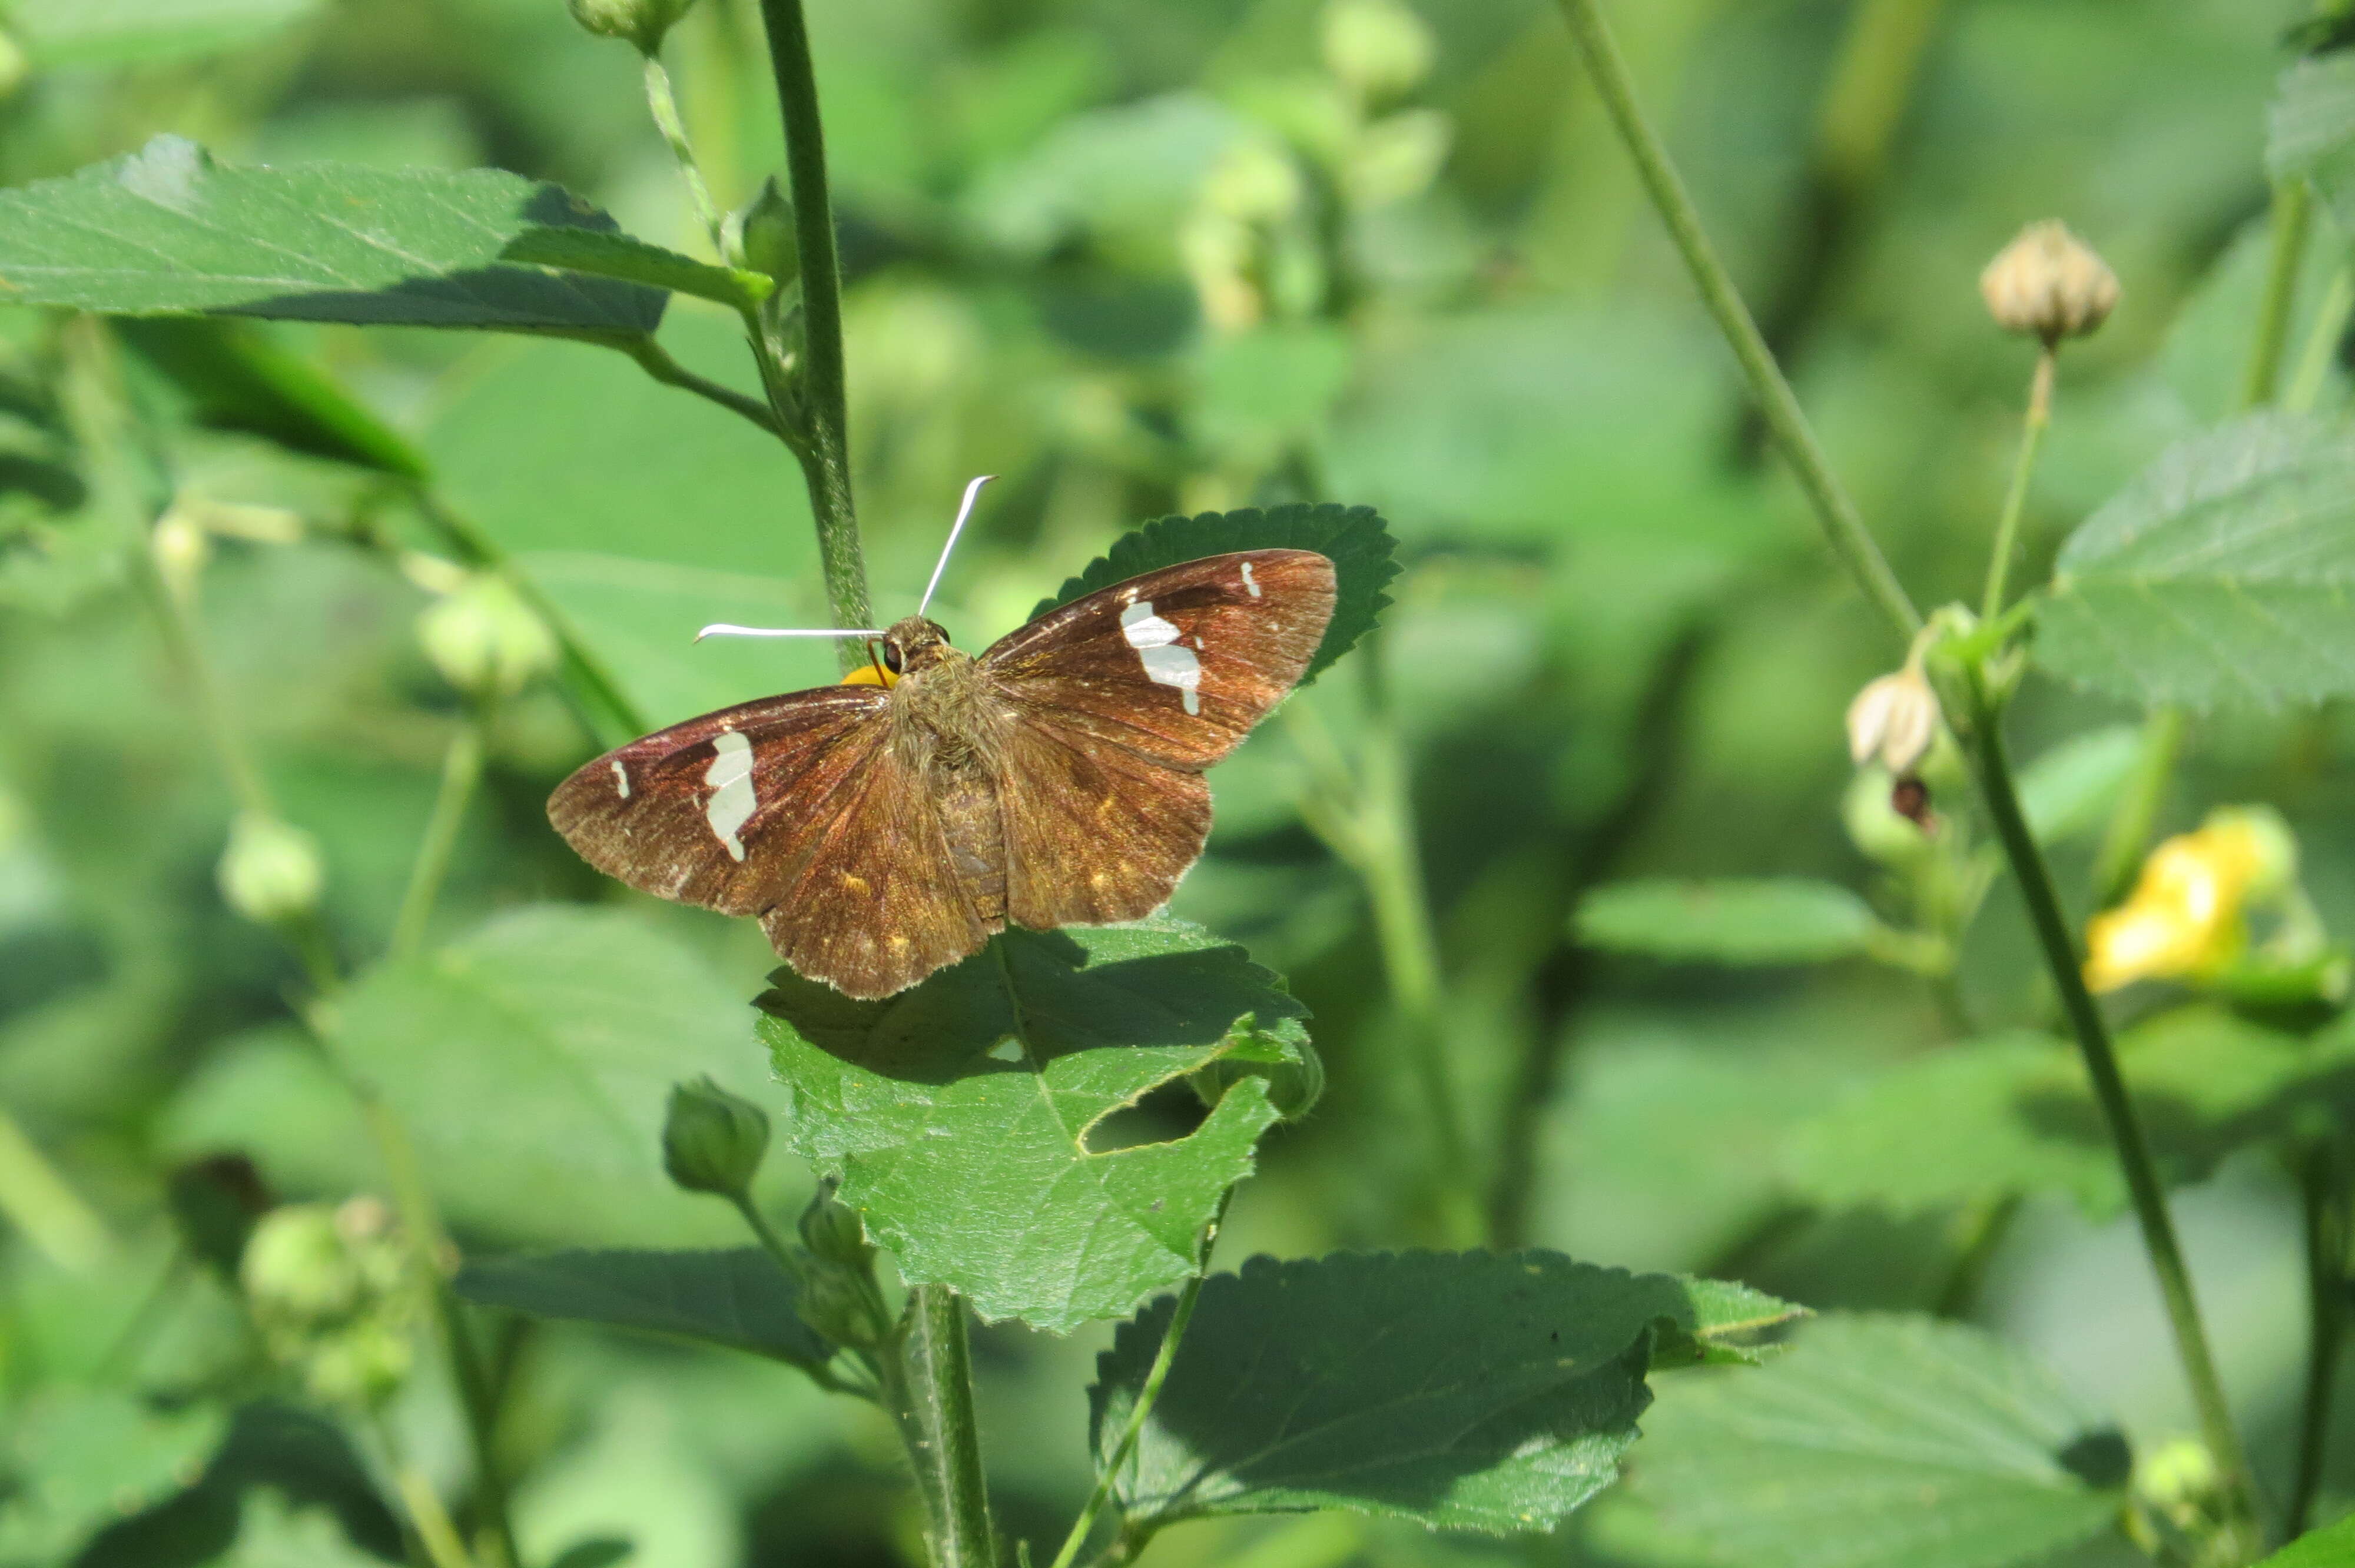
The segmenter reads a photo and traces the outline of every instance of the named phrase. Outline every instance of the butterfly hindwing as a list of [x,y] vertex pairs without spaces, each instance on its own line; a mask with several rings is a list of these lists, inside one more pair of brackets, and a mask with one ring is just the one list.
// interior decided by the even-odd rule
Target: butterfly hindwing
[[609,752],[577,770],[550,796],[550,821],[581,856],[601,871],[645,892],[737,915],[764,912],[807,860],[824,802],[862,771],[888,734],[886,694],[872,686],[834,686],[758,700],[683,722]]
[[1125,748],[1088,741],[1040,722],[1010,726],[997,789],[1007,848],[1007,914],[1017,923],[1040,930],[1071,924],[1104,924],[1144,917],[1167,901],[1179,878],[1201,853],[1211,822],[1210,791],[1199,774],[1167,768]]
[[1050,611],[1003,638],[981,656],[982,671],[1026,721],[1050,725],[1071,741],[1109,743],[1173,768],[1199,772],[1226,756],[1302,676],[1319,646],[1335,604],[1335,570],[1327,557],[1306,550],[1274,549],[1230,554],[1172,566],[1111,586]]
[[790,884],[782,888],[762,919],[773,948],[795,971],[863,1001],[889,996],[915,984],[925,976],[979,949],[1004,920],[986,921],[950,843],[938,782],[926,775],[905,736],[877,747],[807,830],[810,843]]

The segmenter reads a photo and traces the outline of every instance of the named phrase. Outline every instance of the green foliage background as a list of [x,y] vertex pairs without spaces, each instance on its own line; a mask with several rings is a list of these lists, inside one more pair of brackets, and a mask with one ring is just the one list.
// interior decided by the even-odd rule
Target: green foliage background
[[[2048,997],[2014,896],[1999,878],[1946,992],[1908,971],[1876,868],[1850,843],[1840,715],[1897,662],[1762,452],[1701,314],[1582,78],[1559,16],[1540,0],[1422,0],[1437,48],[1382,142],[1338,132],[1312,0],[811,1],[847,277],[852,450],[879,615],[912,609],[960,485],[1002,474],[932,611],[976,648],[1147,518],[1300,502],[1378,507],[1401,542],[1379,649],[1445,981],[1444,1057],[1463,1112],[1435,1195],[1427,1094],[1316,747],[1372,745],[1361,654],[1213,775],[1220,813],[1172,914],[1244,945],[1311,1013],[1329,1088],[1314,1115],[1269,1134],[1220,1243],[1223,1265],[1461,1242],[1465,1216],[1587,1264],[1734,1278],[1825,1312],[1940,1312],[1989,1327],[2042,1363],[1988,1419],[2017,1422],[2022,1467],[1934,1454],[1954,1486],[2035,1494],[2004,1553],[2112,1560],[2040,1445],[2114,1416],[2139,1451],[2192,1425],[2115,1172],[2072,1077],[2025,1134],[2012,1105]],[[2055,421],[2026,523],[2038,582],[2063,540],[2171,445],[2233,412],[2266,256],[2265,111],[2290,0],[1626,0],[1610,9],[1743,291],[1901,574],[1925,604],[1976,598],[2032,352],[1986,318],[1977,269],[2024,221],[2060,215],[2103,250],[2126,288],[2109,327],[2062,358]],[[395,562],[447,549],[437,512],[511,556],[648,723],[834,677],[828,653],[782,644],[688,645],[709,620],[819,625],[826,618],[801,474],[775,442],[588,342],[297,323],[143,338],[125,363],[218,539],[201,637],[287,819],[319,835],[328,927],[347,960],[385,948],[459,705],[419,653],[426,596]],[[234,803],[123,559],[123,478],[45,401],[55,323],[0,312],[0,1100],[69,1196],[12,1186],[0,1245],[0,1384],[15,1444],[75,1451],[50,1412],[57,1387],[199,1382],[238,1338],[224,1287],[173,1265],[166,1179],[189,1160],[240,1150],[287,1200],[384,1190],[357,1107],[289,1021],[299,970],[271,935],[230,914],[213,884]],[[672,1077],[783,1103],[745,1007],[773,961],[751,925],[620,895],[547,828],[547,792],[601,742],[551,688],[505,710],[431,936],[453,947],[376,970],[330,1022],[407,1114],[468,1252],[735,1245],[721,1207],[662,1181],[655,1132]],[[0,185],[62,175],[183,134],[238,164],[491,165],[581,195],[630,233],[702,255],[627,49],[590,38],[550,0],[19,0],[5,9],[28,69],[0,101]],[[786,1368],[573,1324],[541,1325],[502,1346],[520,1381],[508,1440],[527,1550],[633,1539],[645,1568],[917,1561],[882,1420]],[[2200,1291],[2262,1471],[2286,1475],[2305,1333],[2294,1193],[2274,1160],[2242,1151],[2315,1103],[2309,1078],[2345,1075],[2344,1030],[2295,1059],[2205,1013],[2128,1044],[2147,1053]],[[1159,1539],[1158,1566],[1540,1562],[1698,1566],[1712,1539],[1781,1562],[1764,1504],[1710,1482],[1771,1397],[1736,1372],[1659,1383],[1633,1485],[1604,1492],[1558,1536],[1505,1547],[1329,1514],[1208,1520]],[[75,1410],[115,1510],[107,1562],[364,1561],[393,1549],[352,1460],[314,1416]],[[2345,687],[2342,668],[2197,721],[2161,829],[2266,800],[2296,831],[2324,925],[2355,932],[2355,800],[2341,707],[2266,709]],[[2180,672],[2135,659],[2030,685],[2015,713],[2033,817],[2081,887],[2125,758],[2129,699],[2241,695],[2231,662]],[[1086,1385],[1113,1325],[976,1343],[984,1444],[1007,1527],[1053,1540],[1092,1476]],[[704,0],[669,50],[691,132],[724,206],[780,164],[767,73],[745,0]],[[1836,1319],[1794,1377],[1823,1380],[1837,1454],[1893,1442],[1839,1378],[1855,1367],[1942,1367],[1940,1326]],[[2170,568],[2166,531],[2082,540],[2047,633],[2064,659],[2103,597]],[[240,394],[256,365],[337,383],[395,433],[268,426]],[[1759,879],[1740,968],[1687,963],[1678,882]],[[726,313],[678,296],[661,341],[709,377],[753,388]],[[424,1378],[393,1412],[404,1443],[437,1473],[464,1467],[445,1392]],[[1148,1097],[1115,1130],[1159,1143],[1189,1134],[1201,1106],[1179,1085]],[[1831,1467],[1879,1510],[1932,1482],[1893,1463]],[[600,1033],[662,1032],[677,1061],[600,1068]],[[1956,1258],[1990,1206],[2025,1199],[1981,1271]],[[2324,1518],[2355,1497],[2355,1417],[2342,1421]],[[47,1562],[69,1550],[20,1516],[0,1550]],[[2347,238],[2325,228],[2291,343]],[[762,1197],[779,1213],[806,1178],[780,1150]],[[735,1330],[789,1360],[779,1307]],[[1984,1341],[1954,1348],[1953,1380],[1980,1387]],[[477,1093],[436,1091],[449,1062],[483,1068]],[[2318,366],[2322,418],[2344,403],[2335,363]]]

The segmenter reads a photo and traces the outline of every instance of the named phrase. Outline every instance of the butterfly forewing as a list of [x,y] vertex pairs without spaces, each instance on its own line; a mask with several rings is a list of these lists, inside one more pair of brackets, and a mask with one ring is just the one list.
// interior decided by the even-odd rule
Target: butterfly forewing
[[982,670],[1025,720],[1063,731],[1067,739],[1108,742],[1172,768],[1199,772],[1225,757],[1301,677],[1322,641],[1335,601],[1335,570],[1327,556],[1301,550],[1262,550],[1209,557],[1144,574],[1062,606],[1004,637],[981,657]]
[[805,865],[830,815],[826,804],[869,764],[887,735],[888,694],[874,686],[836,686],[762,699],[691,719],[617,748],[581,767],[553,793],[549,807],[551,822],[580,854],[598,870],[650,894],[739,915],[763,913]]

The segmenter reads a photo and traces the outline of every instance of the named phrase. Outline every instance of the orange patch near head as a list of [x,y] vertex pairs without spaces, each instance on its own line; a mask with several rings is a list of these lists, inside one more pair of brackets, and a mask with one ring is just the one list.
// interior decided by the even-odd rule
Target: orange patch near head
[[857,669],[845,676],[841,683],[874,685],[889,689],[897,684],[897,678],[879,662],[870,662]]

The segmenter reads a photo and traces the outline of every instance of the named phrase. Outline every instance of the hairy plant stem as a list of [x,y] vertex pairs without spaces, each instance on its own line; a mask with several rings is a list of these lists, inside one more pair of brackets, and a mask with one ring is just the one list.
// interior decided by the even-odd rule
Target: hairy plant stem
[[995,1543],[982,1470],[971,1385],[970,1353],[964,1301],[952,1289],[936,1284],[912,1287],[900,1325],[883,1358],[885,1401],[900,1429],[926,1507],[928,1543],[935,1568],[995,1568]]
[[504,1474],[496,1455],[497,1403],[488,1373],[450,1281],[450,1263],[455,1254],[404,1126],[371,1086],[355,1086],[362,1113],[379,1152],[411,1260],[429,1286],[433,1321],[453,1372],[474,1468],[477,1508],[494,1568],[521,1568]]
[[[2084,982],[2073,938],[2042,853],[2026,825],[1983,668],[1967,671],[1971,700],[1969,750],[1983,797],[2027,903],[2046,964],[2063,1001],[2122,1167],[2208,1446],[2224,1479],[2236,1549],[2254,1556],[2257,1519],[2253,1478],[2217,1373],[2154,1162],[2126,1091],[2106,1025]],[[1647,188],[1721,331],[1744,369],[1836,554],[1897,630],[1910,639],[1920,620],[1825,461],[1796,398],[1718,262],[1664,147],[1644,116],[1595,0],[1559,0],[1565,18]]]
[[700,170],[678,110],[669,76],[656,53],[644,56],[645,89],[652,117],[670,150],[716,256],[723,262],[730,261],[723,238],[721,215]]
[[2019,447],[1995,537],[1983,599],[1982,619],[1991,621],[2003,610],[2009,573],[2018,549],[2018,534],[2040,444],[2049,422],[2055,366],[2055,347],[2049,343],[2041,348],[2031,381]]
[[2157,1277],[2178,1354],[2193,1399],[2202,1435],[2222,1476],[2228,1510],[2227,1527],[2244,1547],[2242,1562],[2254,1555],[2258,1518],[2253,1477],[2217,1371],[2147,1139],[2129,1097],[2105,1022],[2083,977],[2082,960],[2048,864],[2025,820],[2000,727],[2000,711],[1987,693],[1982,672],[1967,671],[1971,705],[1967,749],[1990,815],[2012,868],[2077,1043],[2126,1184],[2147,1253]]
[[2310,225],[2312,196],[2305,178],[2295,176],[2276,185],[2272,197],[2270,263],[2265,289],[2261,300],[2256,330],[2243,374],[2239,401],[2246,408],[2271,403],[2286,340]]
[[1709,240],[1690,196],[1636,97],[1630,75],[1595,0],[1559,0],[1560,6],[1604,104],[1710,313],[1739,363],[1769,429],[1794,471],[1832,550],[1902,639],[1910,641],[1923,619],[1891,570],[1826,458],[1793,392]]
[[413,955],[421,947],[437,899],[448,872],[466,813],[484,770],[490,714],[482,706],[472,706],[451,739],[445,753],[440,785],[391,934],[388,956],[396,960]]
[[1231,1187],[1222,1197],[1198,1245],[1195,1273],[1185,1282],[1177,1298],[1170,1321],[1112,1453],[1101,1463],[1098,1479],[1050,1568],[1070,1568],[1093,1529],[1139,1439],[1168,1373],[1201,1291],[1210,1257],[1232,1191]]
[[[783,120],[801,275],[804,340],[793,376],[806,448],[797,448],[810,493],[833,623],[840,629],[873,625],[849,474],[845,352],[843,344],[838,251],[830,205],[821,117],[802,0],[760,0]],[[852,639],[838,640],[841,666],[847,673],[864,657]],[[773,355],[764,334],[756,334],[755,354]],[[794,411],[779,406],[778,418],[790,423]]]
[[2322,1481],[2338,1371],[2345,1343],[2350,1310],[2349,1246],[2355,1222],[2349,1206],[2348,1175],[2338,1150],[2328,1140],[2316,1142],[2297,1162],[2308,1302],[2309,1346],[2299,1421],[2296,1465],[2283,1519],[2282,1537],[2290,1541],[2306,1532]]

